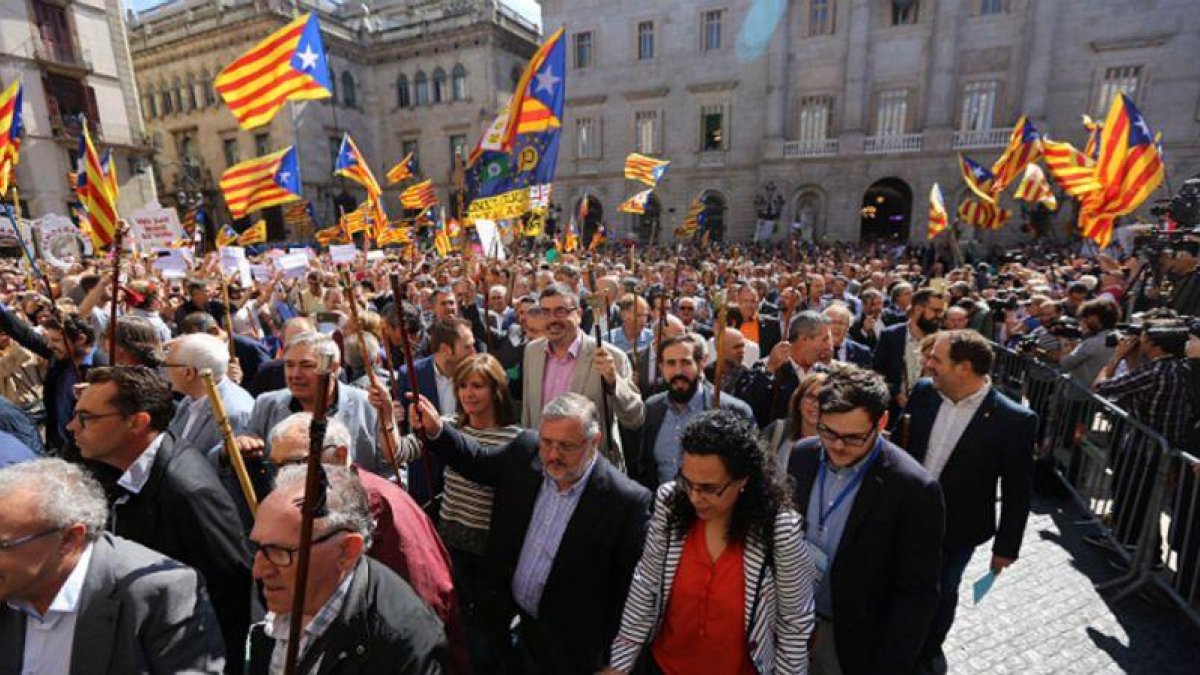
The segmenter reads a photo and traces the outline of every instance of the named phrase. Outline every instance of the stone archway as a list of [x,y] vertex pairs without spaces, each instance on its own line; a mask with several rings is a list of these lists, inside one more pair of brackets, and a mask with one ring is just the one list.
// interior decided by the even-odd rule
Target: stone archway
[[[793,201],[793,217],[788,226],[787,237],[798,235],[806,241],[820,241],[825,235],[825,197],[817,187],[802,187],[796,192]],[[798,231],[792,228],[798,224]]]
[[[574,212],[577,221],[578,233],[582,247],[588,246],[593,236],[603,222],[603,207],[600,201],[595,195],[586,194],[574,203]],[[587,207],[586,214],[583,214],[583,199],[587,199]]]
[[725,236],[727,204],[725,197],[717,191],[706,190],[699,199],[704,206],[700,222],[700,231],[697,236],[701,238],[708,232],[708,242],[716,242],[723,241]]
[[864,242],[894,240],[903,243],[908,241],[911,229],[913,193],[908,184],[899,178],[889,177],[878,180],[869,187],[864,194],[860,214],[860,230],[859,241]]

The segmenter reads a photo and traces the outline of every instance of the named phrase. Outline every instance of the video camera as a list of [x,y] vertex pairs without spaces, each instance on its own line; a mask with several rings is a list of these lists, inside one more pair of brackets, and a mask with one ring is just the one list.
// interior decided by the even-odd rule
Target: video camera
[[1200,319],[1188,316],[1161,318],[1140,314],[1134,316],[1134,321],[1130,323],[1117,323],[1115,331],[1106,336],[1106,346],[1111,348],[1117,346],[1123,337],[1139,337],[1146,333],[1155,343],[1168,352],[1181,353],[1190,335],[1200,336]]

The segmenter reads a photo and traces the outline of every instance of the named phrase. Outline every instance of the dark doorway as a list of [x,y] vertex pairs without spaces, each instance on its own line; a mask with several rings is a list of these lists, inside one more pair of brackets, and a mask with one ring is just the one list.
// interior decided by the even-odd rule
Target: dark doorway
[[[603,222],[603,208],[599,200],[591,195],[587,195],[576,203],[575,210],[581,245],[586,248],[590,243],[593,236]],[[583,213],[582,199],[587,199],[586,213]]]
[[652,244],[652,238],[662,238],[661,231],[662,226],[661,217],[661,203],[653,193],[648,196],[643,213],[634,215],[636,237],[639,242],[645,244]]
[[897,178],[884,178],[874,183],[865,193],[860,214],[861,219],[860,242],[870,242],[884,240],[908,241],[911,226],[912,198],[911,188],[904,181]]
[[701,199],[704,209],[701,216],[699,237],[702,241],[706,233],[710,242],[719,242],[724,240],[725,232],[725,223],[726,203],[724,198],[720,193],[709,191],[704,194]]

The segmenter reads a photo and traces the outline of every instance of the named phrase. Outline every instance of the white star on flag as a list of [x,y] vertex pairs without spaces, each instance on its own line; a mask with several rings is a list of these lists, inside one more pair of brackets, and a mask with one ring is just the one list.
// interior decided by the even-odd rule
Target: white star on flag
[[306,45],[304,52],[298,52],[297,55],[300,59],[302,63],[301,66],[303,70],[311,70],[316,66],[320,59],[319,54],[313,51],[311,45]]
[[1133,124],[1133,126],[1137,128],[1142,132],[1145,137],[1149,138],[1151,135],[1151,131],[1146,122],[1144,118],[1139,116]]
[[544,70],[539,72],[536,76],[537,83],[535,91],[545,91],[550,94],[553,94],[553,88],[562,79],[554,75],[551,68],[548,67]]
[[284,183],[288,183],[290,180],[290,172],[286,171],[283,171],[278,174],[278,178],[279,182]]

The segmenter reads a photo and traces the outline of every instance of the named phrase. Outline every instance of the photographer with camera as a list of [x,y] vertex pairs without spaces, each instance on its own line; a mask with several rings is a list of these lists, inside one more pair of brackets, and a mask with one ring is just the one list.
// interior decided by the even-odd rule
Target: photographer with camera
[[1082,330],[1082,340],[1069,340],[1064,351],[1069,352],[1059,360],[1060,369],[1084,390],[1091,390],[1101,370],[1110,359],[1119,337],[1113,332],[1121,313],[1115,302],[1105,296],[1082,303],[1078,311],[1080,326]]

